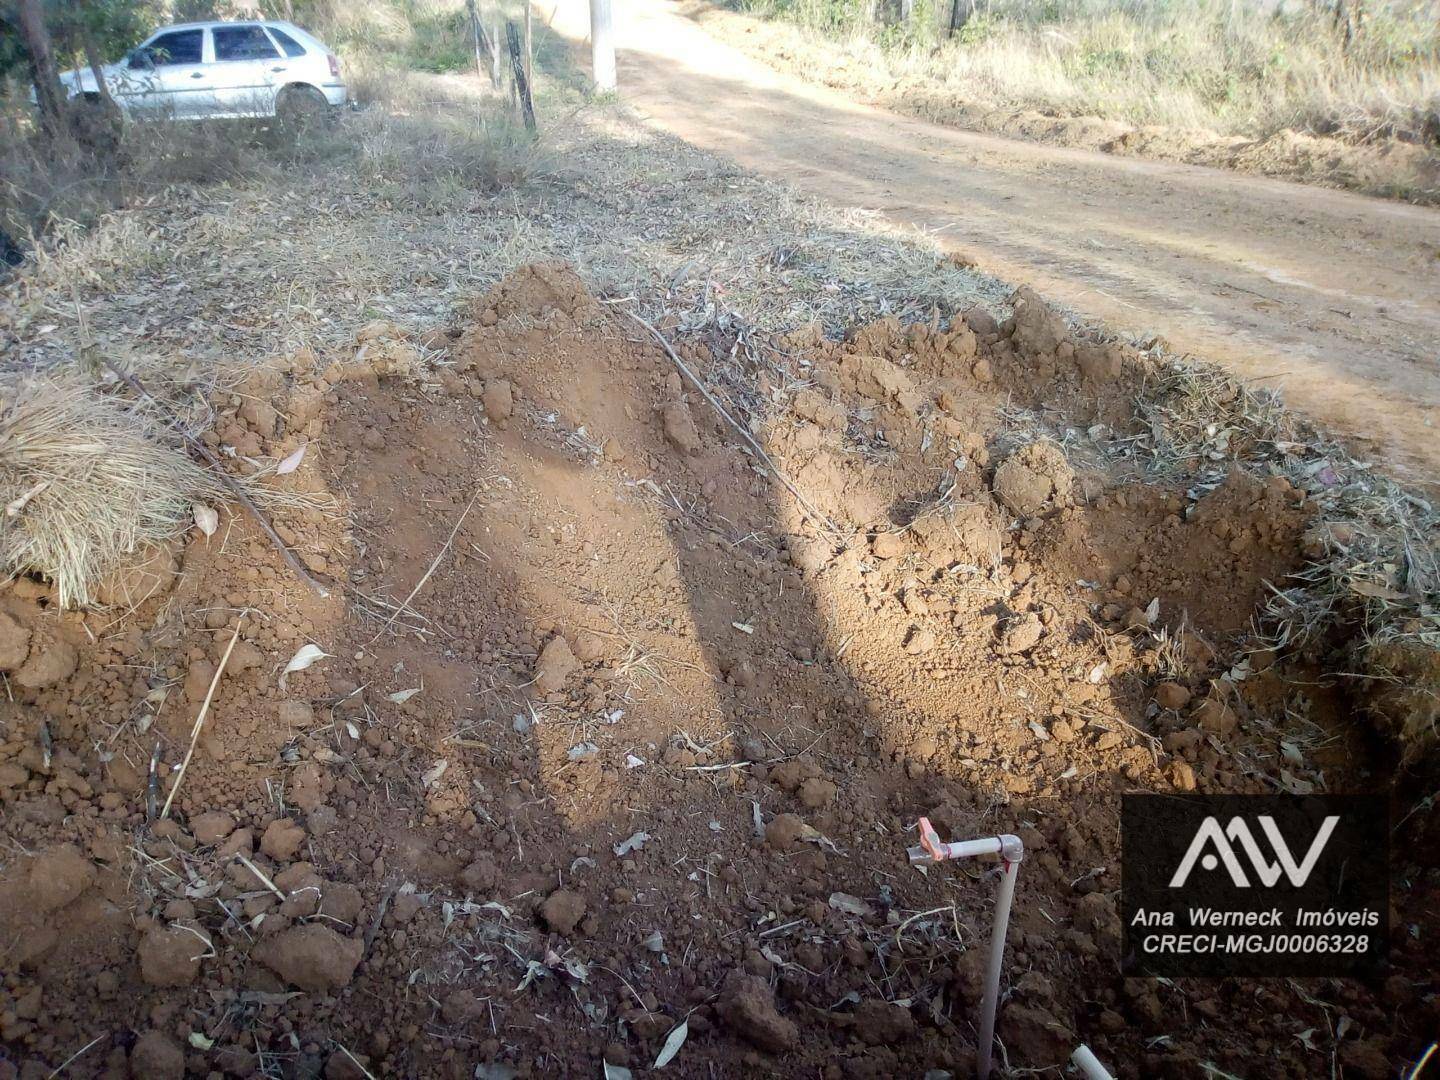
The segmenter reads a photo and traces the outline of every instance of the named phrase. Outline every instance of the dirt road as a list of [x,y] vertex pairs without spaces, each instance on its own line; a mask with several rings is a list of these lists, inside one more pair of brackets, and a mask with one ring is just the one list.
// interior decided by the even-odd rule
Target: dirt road
[[[1359,453],[1383,460],[1412,482],[1435,483],[1440,468],[1440,211],[1209,169],[1051,147],[947,128],[870,108],[775,71],[709,36],[669,0],[632,0],[616,8],[620,92],[649,122],[688,141],[833,202],[877,209],[893,221],[922,227],[982,268],[1016,284],[1028,283],[1082,313],[1141,336],[1161,335],[1174,349],[1226,364],[1244,378],[1281,386],[1291,403],[1351,437]],[[553,28],[574,41],[588,37],[586,4],[561,0]]]

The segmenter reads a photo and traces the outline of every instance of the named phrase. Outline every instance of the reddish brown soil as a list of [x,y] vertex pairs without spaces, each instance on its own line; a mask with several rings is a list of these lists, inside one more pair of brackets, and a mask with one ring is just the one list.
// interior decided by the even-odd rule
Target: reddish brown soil
[[[922,812],[954,835],[1016,830],[1029,846],[1011,931],[1000,1033],[1013,1068],[1057,1066],[1084,1039],[1123,1077],[1236,1075],[1389,1077],[1435,1029],[1436,871],[1413,853],[1396,859],[1394,969],[1386,982],[1141,980],[1118,976],[1118,794],[1134,790],[1266,791],[1303,782],[1346,791],[1380,786],[1386,760],[1315,671],[1256,652],[1243,682],[1221,678],[1243,657],[1248,622],[1267,587],[1297,565],[1308,509],[1302,492],[1238,473],[1200,498],[1105,473],[1018,430],[999,409],[1022,404],[1063,425],[1124,424],[1145,364],[1118,348],[1073,341],[1033,296],[1003,328],[979,314],[951,333],[877,323],[842,345],[797,337],[748,361],[726,341],[684,345],[682,355],[756,421],[754,437],[850,542],[829,539],[634,326],[591,298],[566,270],[527,269],[483,299],[431,368],[395,328],[372,326],[354,354],[324,366],[307,353],[221,401],[213,441],[265,456],[311,445],[290,486],[336,503],[276,513],[281,534],[333,594],[310,594],[244,518],[147,565],[160,591],[132,609],[59,614],[46,585],[18,580],[0,598],[11,700],[1,719],[0,1076],[44,1077],[90,1041],[68,1076],[428,1076],[600,1075],[602,1059],[646,1074],[670,1030],[689,1022],[670,1075],[915,1076],[973,1068],[978,981],[992,889],[985,874],[909,868],[903,851]],[[240,633],[171,819],[147,822],[147,770],[158,738],[162,803],[206,691],[237,624]],[[1413,816],[1396,836],[1403,852],[1434,847],[1429,815]],[[280,681],[287,660],[311,641],[330,656]],[[1280,738],[1304,744],[1304,766],[1280,757]]]

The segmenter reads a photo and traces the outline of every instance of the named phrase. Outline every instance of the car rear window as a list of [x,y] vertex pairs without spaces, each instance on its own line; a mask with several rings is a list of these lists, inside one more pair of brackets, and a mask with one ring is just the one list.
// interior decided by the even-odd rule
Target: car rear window
[[305,54],[305,48],[292,37],[276,27],[267,27],[270,34],[283,50],[287,57],[298,57]]
[[212,30],[216,61],[240,61],[275,58],[280,55],[261,27],[251,24],[250,26],[218,27]]
[[198,29],[173,32],[161,35],[150,43],[145,50],[151,57],[157,66],[166,65],[197,64],[202,63],[203,31]]

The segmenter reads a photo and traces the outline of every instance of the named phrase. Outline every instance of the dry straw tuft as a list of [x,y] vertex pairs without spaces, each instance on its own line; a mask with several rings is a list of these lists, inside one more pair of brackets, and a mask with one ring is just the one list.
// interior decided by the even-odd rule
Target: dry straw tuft
[[1138,448],[1149,466],[1161,475],[1184,478],[1198,490],[1214,487],[1236,464],[1259,475],[1282,476],[1304,493],[1314,516],[1302,542],[1308,562],[1285,581],[1275,583],[1264,610],[1264,627],[1271,646],[1319,655],[1340,648],[1329,664],[1370,685],[1363,697],[1378,726],[1394,735],[1410,758],[1431,752],[1440,738],[1440,512],[1428,501],[1353,458],[1340,444],[1284,408],[1278,394],[1247,387],[1230,374],[1212,366],[1171,360],[1163,363],[1137,402],[1137,415],[1149,430]]
[[178,436],[144,406],[125,403],[72,380],[36,379],[9,385],[0,400],[0,503],[6,507],[0,520],[0,561],[6,574],[37,573],[54,582],[63,608],[86,604],[106,577],[121,568],[141,545],[169,540],[189,526],[194,502],[220,500],[222,490],[213,475],[189,459],[180,447]]

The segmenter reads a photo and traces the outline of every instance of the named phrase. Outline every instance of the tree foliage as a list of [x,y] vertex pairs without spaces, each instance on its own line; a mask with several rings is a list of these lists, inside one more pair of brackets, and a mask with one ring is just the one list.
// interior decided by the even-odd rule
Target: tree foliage
[[[85,38],[93,42],[103,62],[117,60],[164,18],[164,8],[153,0],[42,0],[45,24],[49,32],[56,61],[61,70],[85,64]],[[28,75],[28,55],[18,26],[17,0],[0,0],[0,78]]]

